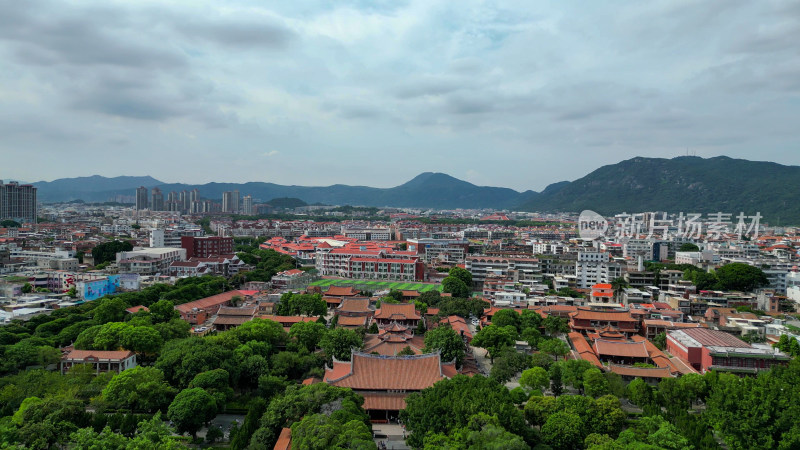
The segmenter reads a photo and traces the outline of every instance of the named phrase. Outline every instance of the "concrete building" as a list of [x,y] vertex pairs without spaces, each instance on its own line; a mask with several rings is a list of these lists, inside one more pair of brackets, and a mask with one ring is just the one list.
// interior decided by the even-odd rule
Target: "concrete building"
[[148,209],[149,205],[148,190],[146,187],[142,186],[136,189],[136,201],[135,206],[136,210],[143,210]]
[[768,370],[777,365],[786,365],[791,358],[787,355],[765,344],[749,344],[725,332],[700,328],[692,328],[670,331],[667,335],[667,351],[690,365],[696,370],[702,373],[712,370],[745,374],[753,374],[761,371]]
[[233,191],[229,191],[223,192],[222,203],[222,212],[227,213],[238,213],[240,209],[240,197],[238,189]]
[[609,262],[609,253],[585,251],[578,254],[578,258],[575,264],[575,272],[577,287],[584,289],[588,289],[592,286],[599,283],[609,283],[614,279],[622,276],[622,267],[618,264]]
[[253,204],[253,200],[252,196],[248,195],[247,195],[242,198],[242,214],[247,215],[253,215],[254,213]]
[[15,182],[11,182],[5,185],[0,179],[0,220],[10,219],[22,223],[35,223],[38,214],[37,205],[37,188],[32,185],[20,185]]
[[151,194],[151,209],[154,211],[165,211],[164,204],[164,197],[162,191],[157,187],[153,187]]
[[158,273],[167,274],[171,263],[175,261],[186,261],[186,250],[182,248],[139,248],[131,251],[117,253],[116,260],[120,273],[137,273],[141,275],[154,275]]

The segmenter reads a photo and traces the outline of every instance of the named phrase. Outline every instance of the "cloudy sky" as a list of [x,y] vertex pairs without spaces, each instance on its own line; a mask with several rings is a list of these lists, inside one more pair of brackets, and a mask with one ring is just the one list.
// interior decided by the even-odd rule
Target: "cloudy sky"
[[0,178],[33,181],[85,175],[151,175],[165,182],[260,181],[302,185],[357,184],[385,187],[401,184],[422,171],[440,171],[477,184],[540,190],[553,181],[576,179],[602,165],[636,156],[673,157],[691,152],[704,157],[722,155],[800,165],[800,1],[696,1],[674,0],[640,2],[534,1],[504,2],[420,0],[352,1],[94,1],[0,0]]

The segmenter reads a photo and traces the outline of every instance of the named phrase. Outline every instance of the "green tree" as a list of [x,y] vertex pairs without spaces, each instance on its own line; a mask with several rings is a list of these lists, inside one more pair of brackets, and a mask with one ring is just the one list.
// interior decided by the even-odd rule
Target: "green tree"
[[120,322],[109,322],[101,326],[94,338],[93,348],[99,350],[117,350],[121,347],[122,336],[132,328],[129,324]]
[[499,327],[495,325],[489,325],[476,333],[471,343],[474,346],[486,349],[490,356],[491,363],[494,363],[494,356],[504,349],[514,345],[517,332],[515,328],[511,327]]
[[524,408],[524,414],[526,419],[531,425],[540,426],[544,424],[549,416],[558,410],[556,402],[556,398],[547,396],[532,396],[529,399]]
[[530,446],[535,439],[525,421],[521,411],[515,405],[508,389],[502,385],[482,376],[469,377],[457,375],[451,379],[443,380],[420,392],[411,394],[406,398],[406,409],[400,412],[401,419],[411,433],[407,440],[408,444],[415,448],[421,447],[427,433],[450,435],[468,425],[472,417],[479,413],[497,416],[497,424],[509,432],[522,437]]
[[554,396],[559,397],[563,391],[563,379],[561,366],[559,364],[555,364],[551,366],[549,371],[551,384],[550,389]]
[[31,293],[33,290],[33,288],[31,284],[27,282],[25,282],[22,287],[20,291],[24,294]]
[[360,350],[363,344],[362,339],[355,331],[343,328],[335,328],[327,332],[320,341],[320,346],[329,358],[335,358],[341,361],[349,361],[351,357],[351,349]]
[[126,327],[120,334],[120,343],[123,348],[133,351],[139,355],[150,354],[155,354],[159,352],[163,344],[163,339],[158,331],[152,327],[142,326]]
[[456,361],[456,366],[460,368],[463,362],[465,355],[465,346],[462,337],[449,326],[442,325],[427,331],[424,338],[425,347],[422,352],[429,353],[438,350],[441,352],[441,361]]
[[731,290],[748,292],[764,286],[768,285],[768,280],[765,274],[760,268],[743,263],[731,263],[718,268],[715,272],[718,282],[718,287],[723,290]]
[[529,390],[534,390],[539,389],[544,390],[548,388],[550,384],[550,380],[548,372],[543,367],[533,367],[522,372],[520,380],[520,385]]
[[590,368],[585,371],[583,377],[583,385],[586,395],[593,397],[599,397],[608,394],[609,390],[608,382],[599,369],[595,368]]
[[210,426],[207,431],[205,439],[210,444],[214,444],[218,440],[224,437],[224,433],[220,427],[216,426]]
[[611,284],[614,295],[615,301],[619,302],[622,294],[626,289],[630,287],[629,283],[625,279],[621,277],[617,277],[612,280],[610,284]]
[[133,244],[128,241],[123,241],[116,240],[96,245],[92,250],[92,255],[95,265],[107,262],[112,262],[116,260],[116,254],[120,252],[129,251],[133,250]]
[[526,309],[521,312],[520,317],[520,331],[524,332],[525,330],[530,329],[535,329],[538,333],[538,329],[543,325],[543,319],[540,314],[534,311]]
[[559,356],[566,356],[569,352],[569,346],[561,340],[557,338],[541,340],[538,346],[540,350],[553,356],[557,361]]
[[514,310],[510,309],[503,309],[496,312],[492,318],[491,324],[500,327],[510,326],[514,327],[518,332],[521,328],[520,319],[520,314]]
[[166,323],[172,320],[180,317],[179,312],[175,309],[172,301],[162,299],[152,304],[149,308],[152,318],[154,323]]
[[102,392],[103,399],[115,408],[128,408],[139,411],[154,412],[169,405],[176,393],[175,389],[167,384],[161,371],[152,367],[143,367],[139,366],[122,372],[114,376]]
[[195,438],[196,432],[209,421],[214,418],[217,413],[217,405],[213,396],[201,388],[188,388],[180,392],[169,406],[167,415],[170,420],[174,422],[179,433],[189,432]]
[[608,435],[612,437],[616,437],[626,424],[627,414],[622,408],[619,399],[611,395],[604,395],[595,400],[590,417],[588,417],[590,428],[593,432]]
[[195,337],[170,341],[165,344],[160,355],[155,363],[155,367],[162,371],[167,379],[172,385],[185,388],[198,373],[222,367],[232,361],[233,357],[231,350],[224,347],[217,342],[207,339]]
[[520,334],[520,338],[528,343],[532,349],[538,348],[538,345],[542,338],[542,336],[538,329],[530,327],[532,328],[525,328]]
[[651,386],[650,386],[640,378],[635,378],[628,386],[628,398],[636,405],[643,409],[655,403],[655,395]]
[[217,405],[223,405],[232,398],[234,393],[230,385],[230,376],[228,371],[224,369],[215,369],[209,371],[198,373],[189,384],[189,388],[201,388],[213,396]]
[[541,429],[542,440],[556,450],[569,450],[582,448],[584,439],[586,434],[585,425],[583,419],[576,414],[564,412],[556,412],[549,416]]
[[454,266],[448,271],[448,276],[456,278],[460,280],[468,287],[472,287],[472,274],[467,270],[458,266]]
[[299,322],[292,325],[289,332],[289,337],[297,343],[301,348],[305,348],[310,352],[316,349],[326,332],[326,328],[323,324],[315,322]]
[[105,324],[111,322],[119,322],[123,320],[125,316],[127,307],[128,307],[122,299],[118,297],[106,297],[95,301],[99,303],[97,307],[93,311],[93,317],[96,323],[101,324]]
[[324,411],[330,413],[332,417],[346,423],[353,419],[361,420],[367,425],[368,417],[361,407],[364,399],[349,389],[332,386],[325,383],[318,383],[306,386],[290,385],[285,392],[271,401],[261,418],[259,427],[252,436],[249,446],[253,448],[273,448],[282,427],[290,427],[301,419]]
[[530,367],[529,358],[525,354],[517,352],[512,348],[507,348],[502,350],[499,354],[495,355],[495,360],[490,373],[490,378],[502,383],[506,383],[515,377],[520,372]]
[[405,346],[401,351],[397,353],[397,356],[411,356],[415,355],[415,352],[409,347],[411,346]]
[[686,242],[688,243],[684,243],[679,247],[678,251],[683,252],[696,252],[700,251],[700,249],[696,244],[690,243]]
[[292,447],[313,450],[324,450],[333,448],[340,449],[376,449],[371,430],[362,420],[354,419],[345,422],[336,419],[334,415],[314,414],[306,417],[292,425]]
[[456,277],[448,276],[442,282],[442,288],[443,292],[451,294],[453,298],[469,298],[470,296],[471,290],[469,286],[465,284],[462,280]]
[[666,334],[665,332],[661,332],[653,338],[652,342],[657,348],[661,350],[665,350],[666,346]]
[[543,325],[548,335],[553,337],[559,334],[563,333],[567,333],[569,329],[568,323],[566,319],[554,316],[549,316],[543,320]]

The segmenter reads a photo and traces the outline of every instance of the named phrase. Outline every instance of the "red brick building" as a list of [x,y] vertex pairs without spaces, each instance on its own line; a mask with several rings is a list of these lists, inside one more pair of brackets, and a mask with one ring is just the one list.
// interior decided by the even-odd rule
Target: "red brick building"
[[695,369],[702,373],[712,370],[731,372],[743,374],[754,374],[764,370],[768,370],[774,366],[787,364],[791,358],[767,345],[749,344],[725,332],[700,328],[670,331],[667,335],[667,351],[690,365]]
[[201,258],[208,258],[214,256],[234,254],[234,245],[232,237],[227,237],[209,236],[205,237],[181,236],[181,247],[186,249],[186,258],[198,257]]

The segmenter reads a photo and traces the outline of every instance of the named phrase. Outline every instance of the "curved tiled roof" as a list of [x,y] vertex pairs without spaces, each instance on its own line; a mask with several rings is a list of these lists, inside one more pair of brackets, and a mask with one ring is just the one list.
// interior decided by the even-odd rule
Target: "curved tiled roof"
[[[445,364],[441,364],[440,353],[434,353],[422,355],[397,357],[372,355],[359,352],[353,352],[349,363],[334,361],[334,368],[326,371],[325,381],[332,385],[361,390],[422,390],[445,378],[443,372]],[[347,372],[343,374],[345,364],[349,366]]]

